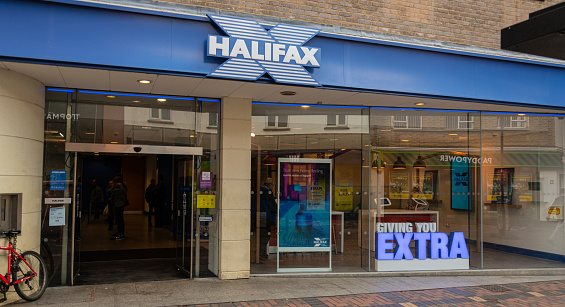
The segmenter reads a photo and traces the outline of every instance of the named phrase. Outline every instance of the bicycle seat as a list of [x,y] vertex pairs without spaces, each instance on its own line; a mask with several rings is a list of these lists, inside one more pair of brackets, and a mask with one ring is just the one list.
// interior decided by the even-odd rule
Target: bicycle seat
[[5,235],[10,237],[11,236],[15,236],[21,234],[21,230],[9,230],[7,231],[0,231],[0,234]]

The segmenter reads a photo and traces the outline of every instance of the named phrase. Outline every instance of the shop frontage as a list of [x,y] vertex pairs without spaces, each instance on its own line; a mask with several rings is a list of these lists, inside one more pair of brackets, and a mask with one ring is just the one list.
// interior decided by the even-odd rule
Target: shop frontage
[[[45,244],[53,256],[51,286],[83,283],[99,269],[96,262],[137,262],[148,268],[159,262],[192,278],[214,276],[227,280],[263,274],[385,272],[533,268],[565,268],[564,191],[565,93],[561,85],[565,79],[565,64],[497,54],[486,49],[476,53],[330,34],[311,27],[294,24],[266,25],[247,16],[191,15],[157,12],[107,5],[34,1],[5,1],[1,21],[15,29],[7,44],[0,47],[0,77],[5,80],[2,97],[11,125],[23,125],[30,135],[13,133],[18,142],[32,141],[33,146],[5,141],[16,152],[26,150],[26,156],[9,155],[5,174],[20,177],[0,193],[22,197],[22,245],[39,250]],[[124,210],[125,238],[111,240],[115,225],[104,211],[112,194],[105,194],[103,203],[92,201],[96,185],[104,191],[117,180],[127,184],[129,204]],[[31,28],[18,15],[32,13],[43,27]],[[147,194],[153,180],[160,189],[158,201]],[[70,20],[77,35],[65,36]],[[31,168],[21,163],[35,160]]]

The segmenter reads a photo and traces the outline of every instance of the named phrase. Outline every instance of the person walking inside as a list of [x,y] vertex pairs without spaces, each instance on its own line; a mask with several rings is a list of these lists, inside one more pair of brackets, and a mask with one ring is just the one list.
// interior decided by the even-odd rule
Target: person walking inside
[[103,210],[104,200],[104,193],[102,189],[98,183],[95,179],[92,181],[91,202],[91,208],[94,209],[95,214],[94,218],[99,220],[99,214],[101,207]]
[[116,220],[117,228],[117,232],[112,235],[111,240],[120,240],[125,239],[124,230],[125,230],[124,211],[124,207],[126,206],[127,198],[127,188],[125,184],[123,184],[123,177],[119,176],[116,176],[113,183],[113,186],[108,189],[108,192],[111,193],[111,202],[113,207],[114,215],[114,219]]
[[[260,200],[261,219],[260,242],[260,260],[268,260],[268,247],[272,232],[276,232],[277,220],[277,205],[273,189],[274,183],[271,178],[267,178],[264,183],[260,188],[261,193]],[[266,228],[262,228],[264,224]]]
[[[151,227],[153,226],[152,221],[152,215],[155,215],[156,201],[157,203],[156,187],[157,187],[155,178],[150,180],[150,185],[146,188],[145,193],[145,199],[149,206],[148,213],[148,226]],[[155,217],[155,224],[157,224],[157,217]]]

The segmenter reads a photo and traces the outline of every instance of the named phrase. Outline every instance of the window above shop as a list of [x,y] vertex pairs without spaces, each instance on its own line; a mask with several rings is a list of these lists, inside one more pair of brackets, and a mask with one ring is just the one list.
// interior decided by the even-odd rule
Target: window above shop
[[527,129],[529,126],[529,119],[527,116],[523,116],[517,115],[519,116],[500,116],[498,119],[498,128],[523,129]]
[[348,125],[347,124],[347,118],[345,114],[328,114],[327,117],[327,121],[325,129],[349,129]]
[[263,130],[290,130],[288,123],[289,116],[287,115],[268,115],[267,118],[266,126]]
[[169,109],[151,108],[150,117],[149,122],[160,122],[171,123],[172,125],[173,121],[171,119],[171,110]]
[[422,117],[420,116],[411,116],[395,115],[393,116],[392,117],[392,128],[395,129],[421,129],[422,127]]
[[452,129],[474,129],[474,116],[446,116],[446,128],[451,130]]

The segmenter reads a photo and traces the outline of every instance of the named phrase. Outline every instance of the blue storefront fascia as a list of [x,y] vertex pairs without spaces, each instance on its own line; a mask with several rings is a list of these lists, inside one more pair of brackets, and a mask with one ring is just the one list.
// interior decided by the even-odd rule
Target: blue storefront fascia
[[[72,1],[5,0],[0,3],[0,27],[4,29],[0,46],[0,60],[165,74],[205,77],[225,60],[206,56],[206,41],[209,35],[225,35],[206,17],[187,15]],[[321,68],[309,69],[313,77],[322,84],[321,88],[410,95],[518,105],[544,106],[565,109],[565,65],[443,49],[340,35],[321,33],[305,44],[323,49]],[[268,78],[262,78],[257,82],[270,82]]]

